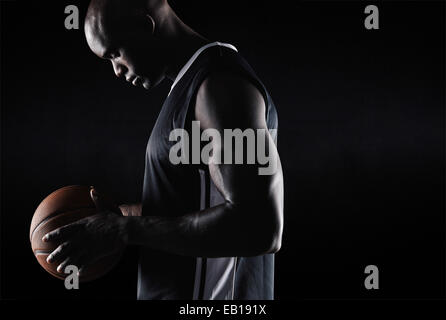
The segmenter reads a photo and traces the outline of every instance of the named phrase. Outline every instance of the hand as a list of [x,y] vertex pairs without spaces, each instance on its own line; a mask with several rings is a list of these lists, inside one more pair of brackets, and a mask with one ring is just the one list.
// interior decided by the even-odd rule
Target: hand
[[95,262],[100,258],[122,250],[126,245],[125,219],[118,207],[114,205],[104,197],[98,194],[94,187],[90,191],[90,195],[99,213],[64,226],[46,234],[43,238],[42,241],[57,241],[61,243],[47,258],[47,263],[59,263],[57,271],[62,273],[66,265],[76,265],[79,269],[79,274],[82,274],[86,266]]

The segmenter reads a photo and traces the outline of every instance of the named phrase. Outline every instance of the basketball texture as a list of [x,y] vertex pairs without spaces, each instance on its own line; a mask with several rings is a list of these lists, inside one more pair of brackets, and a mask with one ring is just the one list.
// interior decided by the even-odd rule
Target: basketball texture
[[[68,274],[57,272],[58,263],[47,263],[46,259],[51,252],[57,248],[60,243],[58,241],[50,242],[46,242],[42,241],[42,237],[47,233],[65,225],[98,213],[94,203],[90,196],[90,187],[77,185],[62,187],[49,195],[39,204],[32,218],[30,230],[30,238],[32,250],[40,265],[48,272],[52,275],[60,279],[64,279]],[[114,265],[118,262],[121,256],[122,252],[103,257],[98,260],[93,264],[86,267],[79,280],[83,282],[94,280],[102,276],[112,269]]]

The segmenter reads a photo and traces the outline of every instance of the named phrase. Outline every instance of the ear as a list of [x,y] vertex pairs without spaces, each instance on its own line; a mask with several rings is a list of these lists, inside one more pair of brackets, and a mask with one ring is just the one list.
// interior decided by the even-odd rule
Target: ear
[[147,22],[150,24],[149,28],[151,31],[152,36],[155,32],[156,25],[155,21],[151,15],[150,14],[146,14]]

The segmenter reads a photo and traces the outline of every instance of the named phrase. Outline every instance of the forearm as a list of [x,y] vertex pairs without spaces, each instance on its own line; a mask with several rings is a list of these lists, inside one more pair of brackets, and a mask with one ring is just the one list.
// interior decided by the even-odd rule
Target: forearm
[[[258,218],[255,220],[246,218],[247,214],[243,214],[231,205],[226,203],[205,210],[174,218],[168,218],[155,216],[135,217],[126,218],[125,226],[127,243],[131,245],[140,245],[175,254],[190,256],[216,257],[233,256],[255,256],[275,251],[273,223],[268,224],[261,222],[261,213],[256,212]],[[258,208],[251,208],[251,210],[258,210]]]

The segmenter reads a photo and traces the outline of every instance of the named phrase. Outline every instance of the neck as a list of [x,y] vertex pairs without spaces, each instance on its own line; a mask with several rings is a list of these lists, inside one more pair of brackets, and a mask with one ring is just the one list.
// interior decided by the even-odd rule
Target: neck
[[201,47],[210,41],[186,26],[171,39],[172,44],[168,49],[172,54],[170,58],[171,63],[167,67],[165,74],[168,79],[174,81],[182,67],[183,67],[194,53]]

